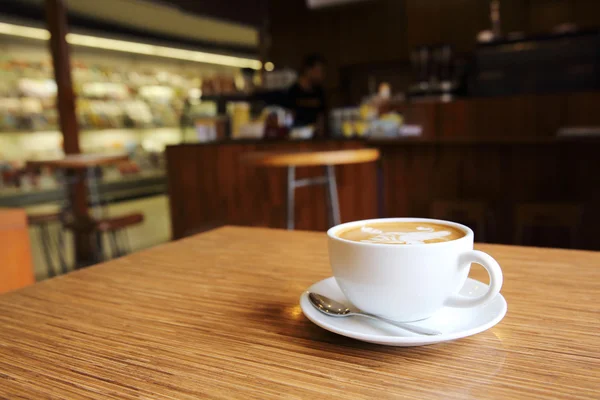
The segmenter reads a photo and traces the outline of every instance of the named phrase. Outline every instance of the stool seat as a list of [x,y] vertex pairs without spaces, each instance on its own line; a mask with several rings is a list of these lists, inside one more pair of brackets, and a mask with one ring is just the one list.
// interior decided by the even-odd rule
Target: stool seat
[[379,159],[381,153],[376,149],[352,149],[350,150],[318,151],[275,152],[257,152],[249,154],[243,158],[244,161],[258,166],[273,167],[304,166],[340,165],[372,162]]
[[[327,186],[326,199],[329,210],[328,214],[330,226],[341,224],[341,219],[335,171],[335,165],[343,165],[373,162],[379,160],[380,154],[377,149],[359,149],[324,151],[266,152],[256,152],[244,155],[241,161],[260,167],[287,167],[287,226],[288,230],[294,229],[294,217],[295,189],[315,185],[323,185]],[[325,175],[302,179],[296,179],[295,167],[319,167],[324,167]]]
[[125,229],[134,225],[141,224],[144,220],[144,216],[140,213],[134,213],[116,217],[103,218],[96,221],[96,228],[97,232],[107,234],[111,249],[112,257],[119,257],[128,253],[130,249]]
[[126,228],[143,222],[144,218],[143,214],[139,213],[135,213],[131,214],[117,217],[107,218],[101,219],[97,221],[97,230],[101,232],[107,232],[114,231]]

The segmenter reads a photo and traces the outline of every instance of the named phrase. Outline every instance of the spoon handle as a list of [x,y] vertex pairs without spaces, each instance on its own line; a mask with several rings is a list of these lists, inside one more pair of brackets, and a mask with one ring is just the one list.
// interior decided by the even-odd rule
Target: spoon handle
[[373,315],[365,313],[354,313],[354,315],[361,316],[385,322],[392,325],[411,332],[418,334],[430,336],[434,336],[441,335],[441,332],[434,330],[428,328],[420,327],[407,323],[398,322]]

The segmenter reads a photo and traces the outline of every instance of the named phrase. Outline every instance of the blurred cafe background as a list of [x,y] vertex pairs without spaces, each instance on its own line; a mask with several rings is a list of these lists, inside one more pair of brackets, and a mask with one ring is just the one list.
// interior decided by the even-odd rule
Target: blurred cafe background
[[223,225],[237,225],[324,231],[335,223],[368,218],[409,216],[448,219],[472,226],[479,242],[600,250],[600,1],[589,0],[1,0],[0,11],[0,264],[9,278],[0,279],[0,291],[9,289],[17,269],[30,269],[39,280]]

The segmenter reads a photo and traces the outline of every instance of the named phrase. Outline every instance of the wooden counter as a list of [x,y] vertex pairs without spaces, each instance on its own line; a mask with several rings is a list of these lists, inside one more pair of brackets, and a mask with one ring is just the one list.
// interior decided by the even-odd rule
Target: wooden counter
[[[598,399],[600,351],[598,314],[600,271],[600,254],[592,252],[485,245],[475,246],[496,258],[503,268],[505,282],[501,292],[509,305],[505,319],[489,330],[461,340],[416,348],[398,348],[370,344],[339,336],[317,327],[303,316],[298,304],[300,294],[312,284],[331,275],[327,254],[327,239],[322,233],[228,227],[137,253],[0,296],[0,398],[5,399],[328,399],[569,399]],[[471,277],[480,280],[488,277],[482,268],[472,268]]]
[[[357,141],[341,141],[326,140],[306,142],[276,141],[271,142],[257,141],[229,141],[220,143],[167,146],[167,170],[173,237],[177,239],[216,226],[229,224],[283,228],[286,222],[286,170],[282,168],[253,167],[243,162],[242,155],[254,151],[331,150],[363,148],[365,143]],[[343,220],[377,217],[376,182],[376,165],[372,163],[341,166],[336,169],[341,212]],[[295,227],[301,230],[326,230],[327,224],[325,190],[321,185],[296,190]],[[323,174],[323,169],[318,167],[297,169],[297,179]]]
[[[536,137],[514,138],[456,138],[361,141],[328,140],[304,142],[225,142],[201,145],[180,145],[167,147],[168,175],[173,237],[180,238],[211,227],[227,224],[254,226],[283,227],[285,222],[285,171],[276,169],[254,169],[242,164],[239,158],[248,151],[345,149],[369,146],[378,148],[383,156],[380,165],[383,185],[383,206],[380,211],[377,202],[377,166],[372,164],[345,166],[337,168],[342,221],[346,221],[383,216],[429,216],[432,203],[437,200],[474,200],[484,202],[489,208],[495,229],[485,240],[497,243],[513,243],[515,226],[514,213],[516,204],[531,202],[575,202],[584,205],[585,213],[581,248],[600,249],[600,237],[591,231],[592,222],[600,225],[600,186],[597,181],[600,170],[600,140],[572,140]],[[298,190],[296,201],[296,229],[319,230],[327,229],[323,188],[313,187]],[[298,170],[303,177],[321,172],[314,169]]]

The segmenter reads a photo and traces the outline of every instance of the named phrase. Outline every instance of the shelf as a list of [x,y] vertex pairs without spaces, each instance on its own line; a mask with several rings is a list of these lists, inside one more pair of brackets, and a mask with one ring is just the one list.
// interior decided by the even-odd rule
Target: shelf
[[281,103],[284,99],[287,89],[280,89],[276,90],[260,90],[253,93],[237,93],[217,95],[203,95],[200,100],[207,101],[223,102],[236,101],[260,101]]
[[[115,131],[122,131],[138,133],[141,132],[145,132],[155,130],[162,130],[167,129],[171,130],[175,129],[180,130],[180,126],[165,126],[161,127],[152,127],[140,128],[142,127],[130,128],[125,127],[119,128],[109,128],[87,129],[80,129],[79,133],[95,133]],[[4,130],[0,130],[0,135],[28,134],[45,133],[50,133],[54,134],[60,132],[59,128],[48,128],[50,129],[38,130],[14,130],[10,131]]]
[[[103,200],[110,202],[114,202],[123,201],[164,194],[167,190],[166,177],[164,171],[147,171],[133,175],[110,179],[100,182],[100,192]],[[64,199],[64,190],[57,186],[52,188],[38,189],[33,189],[28,191],[16,188],[8,188],[0,189],[0,207],[25,207],[49,203],[61,203]]]

